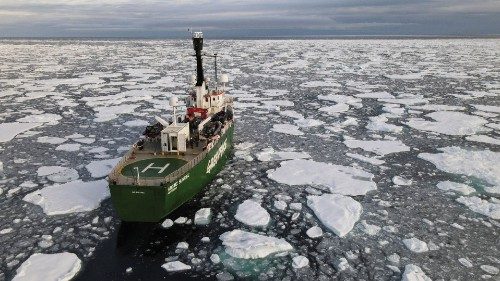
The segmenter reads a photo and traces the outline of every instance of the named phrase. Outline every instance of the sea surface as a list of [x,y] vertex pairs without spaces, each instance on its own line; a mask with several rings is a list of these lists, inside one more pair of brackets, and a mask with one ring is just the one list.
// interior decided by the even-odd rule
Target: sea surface
[[[0,280],[38,276],[59,276],[70,271],[76,280],[229,280],[399,280],[410,272],[436,280],[476,280],[500,278],[500,39],[400,39],[211,40],[205,37],[204,52],[218,54],[218,71],[230,75],[227,93],[235,98],[235,148],[224,170],[198,196],[167,217],[175,224],[122,223],[115,213],[107,190],[106,175],[155,117],[170,118],[169,97],[186,95],[196,65],[190,40],[0,39]],[[195,213],[202,208],[211,208],[209,225],[194,224]],[[213,59],[204,58],[205,74],[213,79],[209,86],[215,88]],[[170,273],[161,266],[179,261],[190,269]],[[57,261],[65,252],[74,254],[72,262]]]

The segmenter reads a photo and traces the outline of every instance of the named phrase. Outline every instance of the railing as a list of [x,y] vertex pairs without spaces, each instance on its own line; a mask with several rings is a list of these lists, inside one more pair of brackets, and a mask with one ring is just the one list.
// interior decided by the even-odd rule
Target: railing
[[[137,147],[136,144],[125,154],[114,169],[109,176],[110,181],[114,181],[119,182],[120,185],[126,185],[149,186],[158,186],[158,185],[171,183],[183,175],[199,163],[218,143],[220,139],[218,139],[210,144],[213,144],[204,151],[172,173],[165,177],[159,177],[144,179],[140,179],[128,177],[121,175],[120,173],[124,165],[133,153],[135,148]],[[228,126],[224,126],[221,132],[223,136],[232,125],[231,121]]]

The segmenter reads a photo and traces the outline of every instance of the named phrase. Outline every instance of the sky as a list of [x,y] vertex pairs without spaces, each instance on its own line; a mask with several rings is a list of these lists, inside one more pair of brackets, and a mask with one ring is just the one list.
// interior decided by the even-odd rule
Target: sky
[[250,0],[246,1],[228,0],[38,0],[0,0],[0,37],[115,37],[166,38],[185,37],[189,28],[202,31],[212,37],[263,37],[366,35],[422,35],[463,36],[500,35],[500,0],[305,0]]

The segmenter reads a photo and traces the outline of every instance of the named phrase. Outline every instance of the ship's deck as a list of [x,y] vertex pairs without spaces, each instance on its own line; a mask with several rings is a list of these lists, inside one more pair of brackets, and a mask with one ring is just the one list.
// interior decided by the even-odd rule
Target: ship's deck
[[[200,140],[199,144],[192,147],[188,146],[186,152],[180,153],[162,153],[160,139],[146,140],[142,149],[137,148],[139,147],[135,143],[109,175],[110,182],[119,185],[141,185],[156,186],[173,181],[201,160],[206,154],[219,140],[213,141],[208,145],[208,148],[204,149],[207,145],[207,140]],[[227,122],[221,131],[223,135],[233,122]]]

